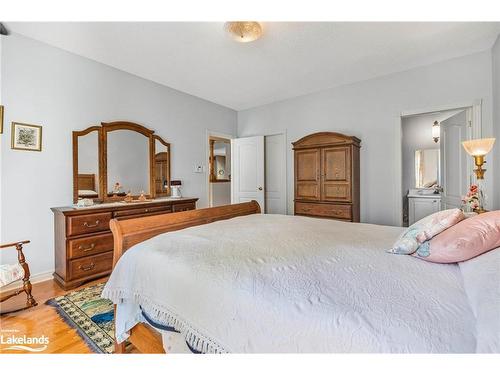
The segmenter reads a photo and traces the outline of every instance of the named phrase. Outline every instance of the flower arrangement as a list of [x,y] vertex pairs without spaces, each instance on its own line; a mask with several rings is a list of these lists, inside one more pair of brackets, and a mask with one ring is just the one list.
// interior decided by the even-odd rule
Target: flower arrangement
[[469,186],[469,190],[466,195],[462,198],[462,203],[467,206],[473,211],[475,212],[479,212],[483,210],[482,205],[483,198],[483,194],[481,190],[479,189],[478,185],[473,184]]

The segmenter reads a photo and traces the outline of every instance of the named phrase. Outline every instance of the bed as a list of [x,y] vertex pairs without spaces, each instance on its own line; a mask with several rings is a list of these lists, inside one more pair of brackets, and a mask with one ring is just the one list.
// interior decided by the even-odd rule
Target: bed
[[128,340],[142,352],[249,353],[304,352],[451,353],[496,352],[499,346],[498,299],[498,249],[485,254],[489,270],[484,275],[485,265],[474,259],[462,265],[429,263],[410,256],[389,254],[385,252],[400,234],[403,228],[282,215],[262,215],[256,202],[239,204],[173,214],[110,222],[115,242],[114,269],[102,295],[116,303],[116,353],[124,352],[124,340]]

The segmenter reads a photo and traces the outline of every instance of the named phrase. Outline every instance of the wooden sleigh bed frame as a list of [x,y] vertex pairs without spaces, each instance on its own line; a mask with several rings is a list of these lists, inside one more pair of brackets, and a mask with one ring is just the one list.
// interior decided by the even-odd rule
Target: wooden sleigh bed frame
[[[126,250],[137,244],[160,234],[231,218],[241,216],[260,213],[261,211],[259,204],[255,201],[250,202],[196,210],[123,220],[114,219],[110,221],[110,226],[114,239],[114,245],[113,268]],[[140,353],[165,353],[163,348],[161,335],[151,327],[143,323],[139,323],[130,330],[130,336],[128,340]],[[125,343],[119,344],[115,342],[115,353],[126,353],[125,347]]]

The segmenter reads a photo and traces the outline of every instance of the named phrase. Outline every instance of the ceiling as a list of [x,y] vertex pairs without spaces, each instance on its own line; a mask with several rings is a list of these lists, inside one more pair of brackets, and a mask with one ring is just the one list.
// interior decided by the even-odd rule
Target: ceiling
[[136,22],[44,23],[11,23],[5,24],[11,32],[18,33],[167,86],[237,110],[241,110],[342,85],[393,73],[489,49],[500,32],[500,23],[463,22],[457,23],[411,23],[281,22],[263,22],[264,36],[253,43],[236,43],[223,33],[223,22],[173,22],[151,23]]

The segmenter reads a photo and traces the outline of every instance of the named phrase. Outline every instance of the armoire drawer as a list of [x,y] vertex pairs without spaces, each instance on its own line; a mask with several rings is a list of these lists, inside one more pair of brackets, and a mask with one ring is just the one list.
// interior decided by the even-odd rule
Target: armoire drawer
[[111,220],[112,216],[111,212],[107,212],[103,213],[98,213],[86,215],[76,216],[70,216],[67,218],[68,222],[67,227],[67,235],[72,236],[102,231],[109,230],[109,221]]
[[311,203],[295,202],[295,214],[302,215],[321,216],[349,220],[352,218],[351,209],[351,205],[339,205],[329,204],[315,203]]
[[77,279],[86,277],[90,277],[94,275],[109,271],[111,273],[113,258],[113,252],[111,251],[102,254],[90,256],[85,257],[69,261],[70,279]]
[[113,250],[113,245],[114,245],[112,232],[106,234],[96,235],[88,237],[81,238],[68,240],[68,255],[69,259],[73,259],[78,258],[85,256],[93,255]]

